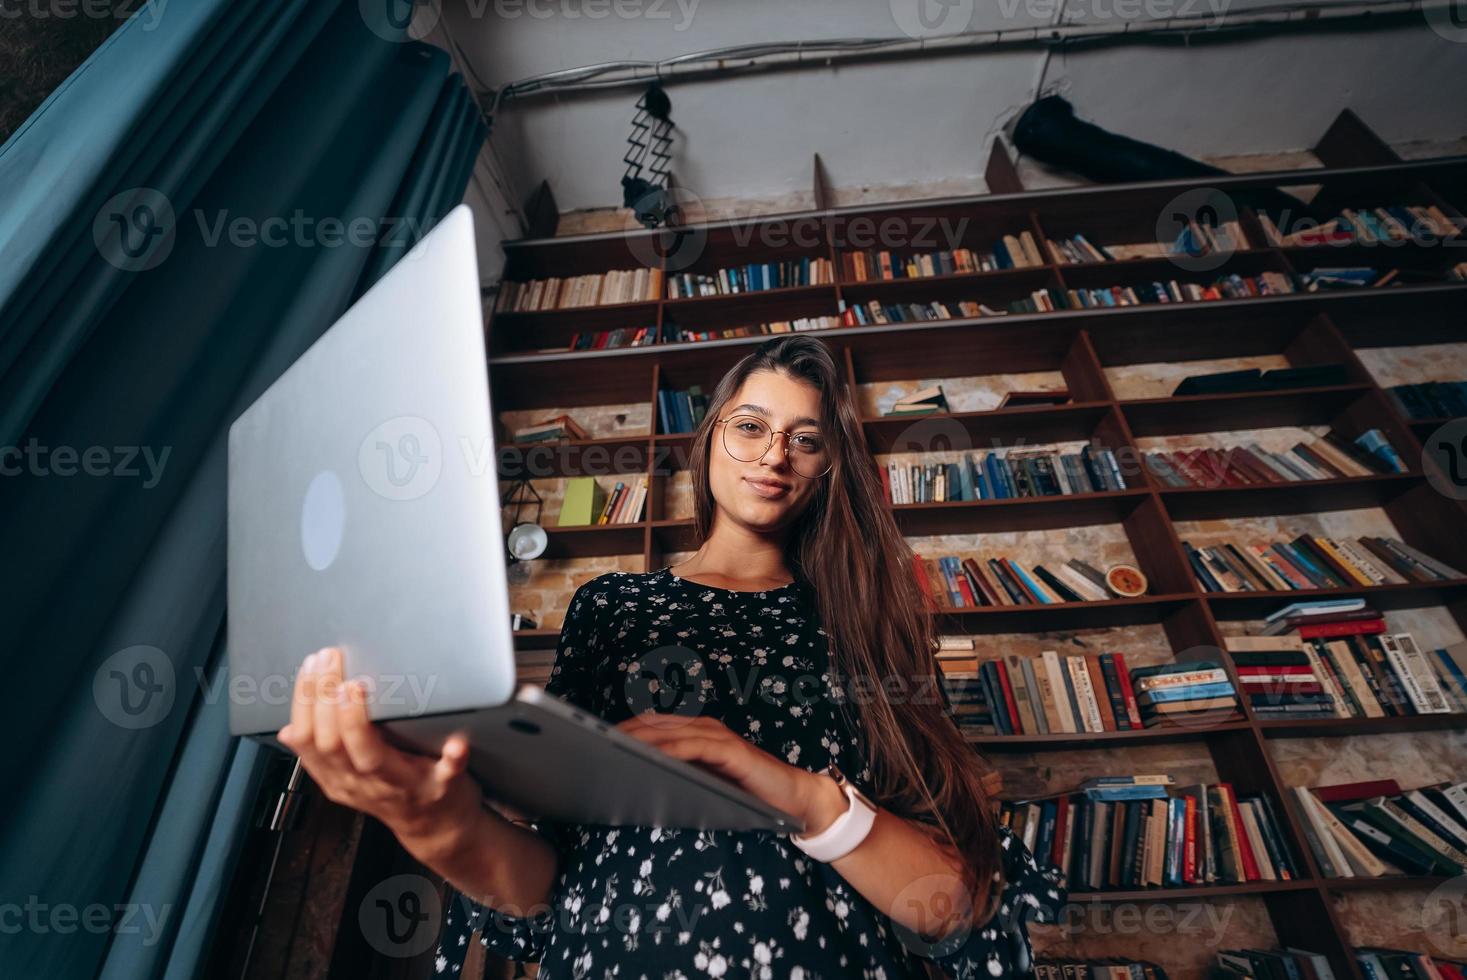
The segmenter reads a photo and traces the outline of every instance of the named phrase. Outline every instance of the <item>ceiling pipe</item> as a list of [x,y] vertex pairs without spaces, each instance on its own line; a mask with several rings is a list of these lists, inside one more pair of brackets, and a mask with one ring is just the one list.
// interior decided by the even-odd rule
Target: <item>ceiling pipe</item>
[[1300,3],[1222,16],[1205,15],[1100,24],[1040,25],[1022,28],[967,32],[924,38],[860,38],[751,44],[691,53],[662,61],[616,61],[562,70],[521,79],[494,91],[487,111],[491,119],[505,100],[643,86],[652,79],[664,81],[704,79],[756,71],[798,68],[824,68],[838,62],[944,55],[1017,47],[1058,47],[1088,43],[1136,42],[1164,38],[1198,40],[1234,34],[1359,27],[1418,18],[1450,7],[1451,1],[1389,0],[1381,3]]

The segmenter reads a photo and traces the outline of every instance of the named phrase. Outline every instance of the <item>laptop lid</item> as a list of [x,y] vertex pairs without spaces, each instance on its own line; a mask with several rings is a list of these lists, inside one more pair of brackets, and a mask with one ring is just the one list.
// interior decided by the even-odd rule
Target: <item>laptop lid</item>
[[397,718],[504,704],[513,694],[515,676],[476,251],[470,210],[459,205],[413,248],[237,419],[229,432],[228,543],[228,637],[231,732],[244,735],[271,734],[287,723],[295,676],[304,656],[327,645],[343,648],[347,675],[374,678],[373,719]]

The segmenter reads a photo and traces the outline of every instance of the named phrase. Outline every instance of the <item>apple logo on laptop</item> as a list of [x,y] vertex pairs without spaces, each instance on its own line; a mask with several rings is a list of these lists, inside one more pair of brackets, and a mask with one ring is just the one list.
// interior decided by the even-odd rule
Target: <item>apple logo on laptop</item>
[[343,536],[345,519],[345,503],[343,486],[338,476],[332,470],[322,470],[312,479],[305,493],[302,505],[300,528],[302,548],[307,563],[313,570],[322,571],[329,567],[336,559]]

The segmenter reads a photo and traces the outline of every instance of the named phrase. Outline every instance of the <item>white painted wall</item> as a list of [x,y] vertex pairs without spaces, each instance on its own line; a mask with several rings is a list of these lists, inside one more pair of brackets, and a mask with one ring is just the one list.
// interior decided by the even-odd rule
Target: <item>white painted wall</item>
[[[809,190],[812,154],[819,151],[836,188],[915,184],[978,192],[991,135],[1033,98],[1045,57],[1041,50],[1021,50],[783,71],[669,85],[677,131],[674,166],[679,182],[704,198],[768,199]],[[1136,43],[1054,55],[1045,69],[1044,89],[1066,95],[1082,119],[1195,156],[1224,156],[1310,147],[1341,108],[1351,107],[1389,141],[1446,140],[1467,135],[1467,43],[1453,43],[1430,29],[1424,20],[1409,27],[1354,33],[1300,34],[1181,47]],[[535,74],[620,59],[655,60],[734,44],[821,38],[898,37],[919,1],[950,15],[945,29],[1004,28],[1051,22],[1056,0],[448,0],[443,22],[486,86],[496,87]],[[605,93],[511,102],[501,111],[492,139],[516,194],[526,194],[547,177],[563,210],[617,206],[621,163],[637,90],[620,89]],[[1066,19],[1108,22],[1121,15],[1237,13],[1279,0],[1067,0]]]

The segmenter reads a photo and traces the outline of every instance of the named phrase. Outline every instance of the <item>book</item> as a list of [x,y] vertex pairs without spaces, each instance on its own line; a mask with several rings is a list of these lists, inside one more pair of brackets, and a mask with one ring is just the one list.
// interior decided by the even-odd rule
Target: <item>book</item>
[[607,493],[595,477],[586,476],[567,478],[557,526],[586,526],[596,523],[606,501]]
[[[1208,592],[1270,591],[1361,588],[1384,583],[1408,581],[1425,582],[1454,580],[1463,576],[1458,570],[1395,538],[1373,537],[1341,539],[1301,534],[1289,541],[1227,542],[1201,548],[1183,540],[1184,551],[1200,586]],[[1265,559],[1278,578],[1267,577],[1253,563],[1240,558],[1246,549]]]
[[570,416],[563,414],[515,429],[510,436],[515,443],[532,443],[557,440],[562,438],[585,439],[590,438],[589,433]]

